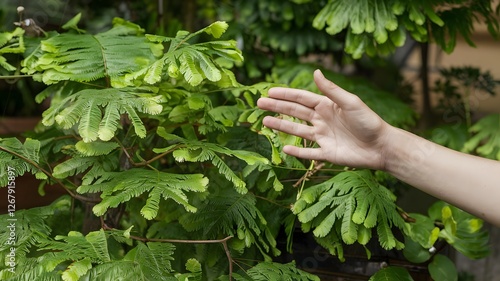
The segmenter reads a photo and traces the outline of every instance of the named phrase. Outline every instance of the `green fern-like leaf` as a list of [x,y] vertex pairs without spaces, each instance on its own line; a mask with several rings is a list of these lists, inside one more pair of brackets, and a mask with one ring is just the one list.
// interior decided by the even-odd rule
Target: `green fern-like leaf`
[[361,224],[365,228],[370,229],[376,226],[380,244],[384,249],[400,248],[404,245],[393,236],[392,226],[403,229],[404,223],[396,208],[394,195],[384,187],[377,183],[372,174],[367,170],[349,171],[340,173],[328,181],[310,187],[304,190],[291,210],[298,215],[299,221],[305,224],[310,224],[314,229],[313,234],[319,238],[325,237],[335,231],[345,244],[352,244],[358,240],[358,230]]
[[[397,1],[391,2],[383,0],[370,1],[361,1],[354,4],[347,1],[331,1],[318,13],[313,22],[313,26],[318,29],[322,29],[327,25],[326,32],[332,35],[338,34],[346,28],[348,32],[345,50],[355,58],[359,58],[366,52],[371,55],[375,55],[378,52],[386,50],[393,50],[398,46],[403,46],[405,39],[405,33],[398,29],[399,24],[397,16],[392,10],[391,3],[396,4],[403,1]],[[376,50],[379,44],[379,51]]]
[[[263,164],[259,164],[255,165],[249,165],[243,169],[243,175],[245,178],[252,172],[256,171],[262,175],[261,180],[257,182],[257,188],[262,192],[266,191],[268,188],[272,187],[275,191],[279,191],[283,190],[283,184],[279,181],[278,177],[273,169],[270,165]],[[266,170],[268,176],[264,177]]]
[[90,258],[85,258],[74,262],[69,265],[62,275],[62,279],[65,281],[77,281],[84,275],[85,275],[92,266]]
[[188,211],[195,212],[196,208],[190,204],[186,192],[204,192],[208,183],[208,179],[199,174],[186,175],[180,174],[172,174],[156,171],[137,169],[132,169],[124,172],[113,172],[107,173],[99,183],[91,184],[83,184],[76,190],[80,193],[89,193],[102,192],[101,196],[102,202],[98,203],[93,209],[94,213],[99,216],[103,215],[107,210],[127,201],[144,193],[149,192],[149,197],[145,205],[141,210],[141,214],[147,219],[152,219],[156,217],[158,210],[161,198],[170,199],[181,205]]
[[0,280],[11,281],[61,281],[61,274],[54,271],[46,272],[43,266],[39,262],[38,258],[29,258],[24,260],[17,260],[17,264],[15,274],[8,270],[10,269],[5,269],[0,271]]
[[271,262],[261,262],[255,266],[250,269],[246,271],[246,275],[234,274],[235,280],[240,281],[266,281],[270,280],[283,281],[289,280],[306,281],[318,281],[321,279],[317,276],[306,272],[296,268],[295,262],[292,262],[287,264],[283,264]]
[[[199,141],[197,140],[188,140],[172,134],[168,134],[163,127],[159,127],[157,131],[158,135],[170,141],[183,144],[183,147],[177,149],[172,153],[175,159],[180,162],[188,161],[193,162],[200,162],[211,161],[213,165],[217,168],[220,174],[225,176],[228,180],[232,182],[239,193],[246,193],[247,191],[245,182],[235,174],[220,155],[234,157],[244,161],[249,165],[262,164],[268,164],[268,160],[259,154],[248,151],[240,150],[232,150],[217,144]],[[161,149],[153,149],[157,153],[161,153],[169,150],[172,148],[169,147]]]
[[212,109],[209,112],[210,115],[213,116],[214,120],[223,124],[224,126],[231,127],[237,122],[240,112],[241,114],[241,109],[239,105],[234,105],[236,106],[219,106]]
[[[323,237],[315,237],[315,239],[318,243],[320,245],[326,249],[327,249],[329,253],[333,256],[337,256],[340,261],[344,262],[345,260],[342,239],[338,233],[340,233],[340,231],[336,230],[338,231],[333,231],[328,234],[327,236]],[[310,230],[308,228],[310,224],[303,224],[302,226],[302,230],[306,232]]]
[[81,280],[105,281],[110,280],[126,280],[149,281],[155,280],[172,281],[178,281],[173,271],[170,263],[173,258],[173,252],[175,248],[172,244],[166,243],[151,242],[146,244],[140,243],[134,248],[128,252],[124,258],[120,260],[114,260],[105,263],[94,265]]
[[28,138],[23,144],[18,138],[6,138],[4,139],[0,139],[0,186],[5,187],[17,177],[22,175],[27,172],[34,174],[38,179],[46,179],[47,175],[38,168],[40,157],[40,141]]
[[52,84],[62,81],[69,81],[88,82],[103,78],[110,79],[112,85],[121,86],[122,75],[139,70],[155,60],[155,50],[162,47],[155,45],[142,36],[138,36],[143,32],[140,27],[115,18],[114,26],[111,30],[97,35],[66,33],[55,36],[41,42],[41,55],[25,62],[23,71],[29,74],[40,73],[42,81],[46,84]]
[[470,128],[470,131],[476,134],[471,138],[464,144],[463,151],[468,152],[476,152],[480,155],[492,159],[500,160],[500,132],[498,128],[500,128],[500,114],[491,114],[481,119],[475,124]]
[[[70,158],[60,163],[54,167],[52,175],[56,178],[62,179],[76,175],[82,175],[82,184],[87,185],[95,182],[99,180],[103,181],[109,178],[108,172],[114,171],[118,168],[119,162],[119,153],[110,153],[106,155],[92,156],[83,156],[80,154],[75,154]],[[111,147],[105,147],[106,150]],[[68,145],[70,148],[72,145]]]
[[169,280],[173,281],[175,280],[171,264],[173,254],[175,247],[168,243],[151,242],[146,244],[140,243],[134,248],[128,252],[124,258],[120,260],[112,260],[109,253],[107,238],[107,233],[102,230],[91,232],[85,236],[78,232],[71,232],[66,236],[56,236],[56,240],[45,240],[42,249],[51,251],[44,254],[37,259],[39,264],[43,267],[43,271],[47,273],[54,272],[57,265],[61,269],[61,263],[67,261],[73,261],[69,265],[65,264],[63,267],[63,271],[59,273],[63,281],[92,280],[106,280],[115,279],[119,276],[123,280]]
[[53,176],[57,178],[65,178],[69,176],[73,176],[73,175],[82,173],[97,162],[98,159],[94,157],[75,157],[65,161],[62,163],[55,166],[53,172]]
[[159,95],[155,95],[148,92],[153,89],[144,90],[139,88],[124,88],[120,89],[112,88],[108,89],[86,89],[78,92],[64,99],[59,103],[52,106],[44,112],[42,123],[47,126],[51,126],[55,122],[65,129],[69,129],[79,122],[78,131],[82,137],[84,142],[90,142],[100,139],[104,141],[110,140],[114,135],[119,126],[120,114],[126,113],[129,117],[137,135],[145,138],[146,130],[143,123],[138,114],[141,113],[155,115],[160,113],[163,108],[161,104],[163,97]]
[[480,19],[485,22],[491,35],[498,37],[499,33],[499,26],[495,18],[495,14],[489,1],[476,1],[472,3],[464,1],[445,1],[441,3],[453,4],[450,9],[439,11],[436,7],[436,2],[431,0],[416,1],[394,0],[389,1],[385,0],[362,0],[355,3],[348,1],[329,1],[316,16],[313,22],[313,26],[318,29],[324,29],[328,33],[335,36],[346,29],[347,35],[345,43],[345,51],[355,59],[359,59],[365,54],[372,56],[378,54],[387,55],[405,43],[406,34],[410,34],[414,39],[420,42],[428,41],[430,34],[434,39],[446,52],[450,52],[454,49],[459,33],[470,45],[474,46],[471,37],[474,27],[474,23]]
[[[0,240],[4,242],[0,246],[0,260],[7,261],[6,255],[10,253],[10,248],[13,247],[16,249],[16,262],[20,263],[24,262],[26,254],[34,247],[46,239],[47,239],[51,232],[51,228],[47,225],[46,220],[52,216],[57,212],[68,211],[72,202],[69,197],[62,197],[50,205],[42,207],[38,207],[25,210],[16,210],[13,216],[9,216],[9,214],[1,215],[0,218],[0,226],[2,230],[0,233]],[[16,227],[13,230],[16,235],[14,238],[10,236],[11,232],[8,227],[13,225]]]
[[[187,126],[192,126],[197,123],[197,131],[202,134],[206,135],[211,132],[217,131],[222,132],[226,132],[227,130],[226,126],[230,125],[224,117],[228,115],[234,114],[234,110],[235,106],[218,107],[214,108],[210,99],[207,95],[195,93],[180,89],[168,89],[165,91],[170,97],[170,106],[172,107],[167,108],[168,114],[168,120],[171,122],[184,124],[188,123],[191,125],[183,125],[184,130]],[[194,134],[187,134],[186,137],[189,138]],[[172,102],[172,100],[177,101],[179,102]]]
[[78,152],[85,156],[95,156],[106,155],[108,154],[115,149],[119,147],[119,145],[115,142],[99,142],[99,141],[87,143],[80,141],[76,143],[75,148],[76,148]]
[[[97,265],[92,267],[82,279],[87,278],[86,280],[104,281],[109,280],[114,280],[119,276],[123,280],[132,280],[145,281],[150,280],[145,278],[144,274],[137,263],[133,261],[127,261],[119,260]],[[164,280],[169,280],[167,276]]]
[[146,244],[139,243],[135,250],[133,250],[127,255],[126,259],[132,259],[140,265],[141,270],[146,276],[146,280],[162,280],[172,272],[172,267],[170,262],[174,259],[172,257],[175,248],[172,244],[166,243],[151,242]]
[[8,71],[15,71],[16,67],[8,63],[6,58],[1,55],[6,54],[24,53],[25,49],[23,36],[25,31],[21,28],[16,28],[13,32],[8,32],[0,33],[0,67],[2,67]]
[[239,194],[232,190],[219,190],[219,195],[212,196],[201,206],[199,211],[193,214],[187,213],[180,218],[180,222],[187,231],[201,231],[203,237],[215,238],[222,233],[225,235],[232,235],[236,237],[232,239],[238,239],[244,242],[245,247],[256,245],[263,255],[267,258],[267,253],[272,252],[274,256],[280,252],[276,247],[276,242],[274,238],[270,233],[265,218],[256,206],[256,200],[254,196],[250,194]]
[[225,32],[227,24],[223,22],[216,22],[205,28],[194,33],[178,32],[175,38],[152,35],[146,36],[151,42],[158,43],[170,42],[170,47],[161,59],[140,70],[126,76],[128,82],[139,79],[149,84],[154,84],[160,81],[162,78],[163,69],[168,69],[168,74],[174,78],[178,77],[179,72],[191,86],[199,86],[203,81],[218,82],[219,87],[235,87],[239,85],[234,78],[234,74],[226,69],[217,59],[220,58],[233,62],[241,62],[243,58],[241,51],[236,48],[236,41],[232,40],[228,41],[214,41],[192,44],[187,43],[192,38],[203,32],[210,34],[217,38]]
[[448,124],[437,126],[433,128],[431,133],[430,140],[441,145],[448,147],[454,150],[458,150],[462,149],[469,136],[467,130],[467,126],[464,122],[458,125],[456,124]]
[[475,27],[475,22],[481,20],[487,27],[488,32],[494,37],[498,38],[499,34],[499,24],[495,17],[491,2],[487,1],[476,1],[472,3],[463,2],[464,4],[456,6],[452,9],[447,9],[439,13],[439,16],[445,24],[440,28],[436,28],[434,24],[431,25],[432,33],[435,40],[436,44],[440,46],[445,52],[450,53],[454,50],[458,38],[461,37],[471,46],[475,46],[471,36],[473,34]]
[[[78,232],[72,231],[66,236],[56,236],[54,240],[45,240],[41,249],[46,250],[52,250],[52,252],[41,257],[40,262],[45,268],[47,272],[54,270],[61,263],[68,260],[75,261],[89,259],[90,262],[99,264],[112,260],[109,254],[106,233],[102,230],[99,231],[91,232],[85,236]],[[66,269],[71,272],[71,267]]]
[[186,269],[190,272],[188,273],[180,274],[176,275],[177,280],[183,280],[202,281],[202,270],[201,265],[199,261],[193,258],[189,258],[185,265]]

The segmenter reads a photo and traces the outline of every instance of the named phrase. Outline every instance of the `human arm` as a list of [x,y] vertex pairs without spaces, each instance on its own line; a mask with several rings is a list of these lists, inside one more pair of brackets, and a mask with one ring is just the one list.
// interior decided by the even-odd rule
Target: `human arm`
[[313,77],[323,96],[302,90],[285,88],[273,88],[269,90],[269,98],[262,98],[257,102],[260,108],[296,117],[310,124],[301,124],[269,116],[263,120],[265,126],[314,141],[318,144],[319,148],[301,148],[293,146],[284,146],[284,152],[291,155],[302,158],[327,161],[342,165],[375,169],[386,171],[403,181],[423,191],[457,206],[500,227],[500,162],[461,153],[438,145],[408,132],[392,126],[383,120],[356,96],[342,89],[325,78],[320,71],[316,71]]

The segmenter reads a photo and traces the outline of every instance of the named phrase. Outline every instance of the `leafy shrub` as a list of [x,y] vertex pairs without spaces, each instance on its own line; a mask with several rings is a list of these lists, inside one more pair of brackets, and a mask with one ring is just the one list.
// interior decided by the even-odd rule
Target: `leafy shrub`
[[[311,76],[316,65],[283,63],[271,67],[267,80],[248,86],[238,83],[233,67],[242,64],[243,57],[234,40],[219,39],[229,26],[220,20],[196,32],[179,30],[174,37],[148,34],[138,25],[116,17],[111,28],[95,35],[78,28],[79,15],[66,24],[64,33],[50,32],[27,49],[22,28],[0,34],[0,54],[22,54],[22,74],[49,86],[35,97],[37,102],[48,100],[51,106],[43,113],[41,126],[26,139],[8,138],[0,140],[0,184],[10,186],[11,179],[30,172],[43,181],[40,191],[48,184],[61,185],[69,193],[50,205],[12,213],[16,220],[16,238],[9,240],[11,232],[0,232],[1,241],[14,241],[0,246],[0,251],[5,262],[0,268],[1,280],[192,280],[320,280],[315,276],[298,269],[294,263],[279,263],[272,261],[285,250],[291,250],[294,231],[311,232],[316,241],[342,261],[345,246],[356,243],[365,246],[375,237],[382,248],[403,250],[408,259],[416,263],[431,261],[429,269],[435,277],[442,268],[452,276],[455,269],[446,257],[433,253],[436,244],[444,241],[474,259],[487,255],[487,234],[481,229],[482,221],[444,203],[435,204],[428,215],[407,214],[395,204],[396,197],[386,185],[389,177],[369,170],[352,170],[327,163],[301,161],[282,153],[281,149],[285,144],[307,145],[299,138],[276,132],[262,126],[262,118],[269,113],[255,107],[256,100],[274,85],[284,85],[316,91]],[[350,79],[325,70],[326,75],[346,89],[356,93],[387,121],[396,126],[408,128],[414,125],[416,115],[409,106],[365,81]],[[403,280],[408,274],[405,269],[389,267],[372,276],[373,280]],[[92,214],[100,220],[100,227],[84,234],[79,228],[86,226]],[[292,6],[306,1],[296,1],[284,15],[287,22],[299,11]],[[288,243],[286,249],[278,247],[277,238],[284,231]],[[319,24],[329,9],[334,9],[329,3],[314,21]],[[12,246],[17,250],[15,267],[8,262]],[[297,54],[316,49],[318,45],[312,43],[297,50]],[[8,72],[15,69],[2,55],[0,63]],[[8,229],[8,214],[1,216],[0,229]],[[471,129],[476,131],[489,126],[490,122],[483,121]],[[439,23],[434,13],[425,8],[425,14]],[[488,155],[497,152],[488,148],[477,149]],[[471,150],[480,144],[473,139],[468,146]],[[76,221],[62,226],[60,221]],[[488,138],[483,132],[476,139]],[[275,47],[285,50],[286,44]]]

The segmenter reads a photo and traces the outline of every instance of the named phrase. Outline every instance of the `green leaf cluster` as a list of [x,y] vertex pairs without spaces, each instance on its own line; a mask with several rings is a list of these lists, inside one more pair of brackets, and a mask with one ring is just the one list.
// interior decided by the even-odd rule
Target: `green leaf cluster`
[[18,266],[18,270],[15,275],[6,275],[4,280],[14,281],[21,280],[60,280],[67,281],[90,280],[170,280],[174,281],[185,280],[176,278],[179,274],[174,272],[171,265],[175,248],[172,244],[154,242],[140,243],[129,251],[122,259],[115,260],[111,258],[109,237],[101,230],[84,235],[74,231],[65,236],[56,236],[55,240],[45,240],[42,249],[55,251],[36,258],[30,258]]
[[[40,53],[35,53],[23,62],[23,72],[30,74],[36,73],[40,75],[39,79],[46,84],[54,84],[58,82],[65,81],[90,82],[103,78],[109,79],[111,85],[116,85],[123,75],[140,69],[146,66],[155,59],[155,55],[162,47],[158,44],[151,43],[143,36],[136,36],[144,32],[140,27],[127,22],[121,19],[115,18],[113,28],[105,32],[96,35],[67,33],[59,34],[41,42]],[[127,52],[128,56],[123,58],[122,54]]]
[[25,52],[24,39],[24,30],[20,28],[16,28],[13,32],[6,32],[0,33],[0,67],[4,68],[5,70],[10,72],[16,70],[15,66],[11,65],[3,55],[4,54],[10,54],[14,53],[17,54]]
[[[107,141],[114,137],[121,124],[121,116],[126,113],[138,136],[146,137],[146,129],[141,119],[141,114],[150,115],[159,115],[164,109],[163,105],[171,95],[172,85],[181,84],[176,80],[170,81],[162,74],[166,72],[175,79],[180,73],[190,87],[200,86],[203,81],[214,83],[219,88],[235,87],[240,86],[233,74],[225,66],[241,62],[243,58],[234,41],[213,41],[190,44],[189,40],[193,40],[202,33],[207,33],[219,38],[228,26],[225,22],[217,22],[195,33],[180,31],[175,38],[152,35],[143,35],[144,31],[138,26],[120,19],[115,19],[113,28],[98,35],[66,33],[57,35],[42,41],[41,46],[23,61],[24,72],[33,75],[45,83],[54,85],[40,94],[37,98],[38,103],[50,96],[54,97],[53,104],[44,114],[43,123],[47,126],[57,123],[64,129],[70,129],[77,125],[78,132],[86,143],[98,139]],[[227,122],[227,114],[231,114],[231,106],[224,111],[220,108],[204,116],[205,130],[209,130],[219,122]],[[189,108],[200,109],[199,105],[205,99],[193,96],[189,100]],[[173,121],[175,115],[180,115],[184,107],[180,106],[173,108],[168,108]],[[171,44],[163,55],[163,44]],[[77,86],[69,81],[84,83]],[[121,59],[122,54],[127,54],[126,59]],[[178,91],[182,92],[182,84]]]
[[151,89],[125,88],[108,88],[106,89],[85,89],[65,98],[59,103],[53,106],[44,112],[42,121],[44,125],[50,126],[56,123],[64,129],[70,129],[78,123],[78,132],[85,142],[90,142],[98,140],[108,141],[114,137],[116,132],[119,127],[120,116],[125,113],[129,118],[135,130],[135,133],[140,137],[146,137],[146,129],[139,115],[141,113],[155,115],[161,113],[163,108],[161,104],[164,98],[160,95],[155,95],[150,93]]
[[172,199],[178,204],[182,205],[187,211],[195,212],[196,208],[189,203],[186,192],[204,192],[208,183],[207,178],[200,174],[183,175],[181,174],[173,174],[157,171],[138,169],[131,169],[124,172],[111,172],[102,176],[102,178],[91,184],[87,185],[82,185],[76,190],[80,193],[100,193],[102,201],[93,208],[94,213],[99,216],[103,215],[110,208],[116,207],[120,204],[128,201],[135,197],[138,197],[148,191],[148,198],[145,205],[141,210],[141,214],[147,219],[152,219],[156,217],[159,207],[161,199]]
[[481,118],[473,124],[472,119],[474,104],[495,95],[495,89],[499,82],[494,79],[490,73],[471,66],[453,67],[440,70],[442,77],[435,82],[434,91],[440,95],[438,109],[443,112],[443,119],[447,123],[436,127],[433,131],[431,138],[432,140],[456,150],[462,150],[463,152],[472,153],[491,159],[499,159],[500,155],[499,144],[497,130],[499,123],[497,114],[491,114]]
[[[0,279],[4,280],[2,276],[8,275],[8,271],[7,264],[9,260],[8,255],[11,251],[10,248],[15,248],[16,261],[22,260],[34,249],[49,238],[52,231],[52,229],[48,222],[51,217],[55,216],[59,213],[68,211],[70,207],[71,201],[69,197],[63,197],[48,206],[32,208],[25,210],[18,210],[13,214],[16,216],[10,216],[6,214],[0,216],[1,220],[0,225],[2,232],[0,232],[0,239],[5,242],[0,246],[0,260],[2,261],[0,265]],[[8,231],[8,227],[14,222],[15,227],[14,232]],[[11,233],[16,233],[15,237],[11,237]]]
[[[252,35],[258,37],[259,43],[272,49],[292,55],[303,55],[307,53],[337,50],[341,49],[341,43],[337,40],[322,36],[322,32],[312,27],[312,22],[315,16],[325,4],[317,1],[310,1],[306,4],[298,3],[297,1],[261,0],[251,0],[249,1],[235,1],[236,7],[221,7],[223,15],[227,15],[233,10],[238,11],[238,15],[231,15],[239,25],[234,28],[239,28],[241,33],[247,35],[245,39],[253,43]],[[258,71],[255,67],[253,71]],[[253,62],[257,64],[260,62]]]
[[[36,101],[51,104],[43,115],[42,124],[22,142],[15,138],[0,140],[0,185],[7,185],[9,166],[15,169],[15,177],[30,171],[45,183],[61,185],[74,199],[64,198],[48,207],[16,212],[20,229],[15,245],[21,253],[15,275],[2,265],[0,280],[228,280],[228,268],[235,280],[320,280],[315,276],[298,269],[295,263],[282,264],[271,261],[282,253],[277,237],[284,233],[290,251],[297,218],[304,232],[311,232],[317,242],[342,260],[344,246],[356,243],[366,246],[374,235],[384,249],[404,249],[415,262],[431,261],[430,271],[439,281],[441,268],[451,268],[447,259],[429,252],[437,240],[445,241],[473,258],[485,256],[487,234],[481,230],[482,222],[447,205],[435,207],[429,216],[412,215],[418,222],[406,225],[393,195],[369,170],[349,170],[318,162],[309,163],[284,154],[281,148],[285,145],[311,145],[299,138],[262,127],[262,118],[269,113],[256,108],[256,100],[274,85],[284,85],[317,92],[311,75],[318,65],[290,63],[280,56],[291,58],[312,52],[339,51],[346,39],[346,50],[356,58],[360,52],[384,52],[403,43],[406,30],[421,42],[431,33],[424,27],[442,24],[441,12],[427,2],[378,1],[345,2],[254,0],[233,2],[241,9],[230,17],[244,25],[231,28],[225,22],[217,21],[195,32],[179,30],[172,37],[146,33],[139,25],[116,18],[111,29],[92,35],[77,26],[81,18],[79,14],[63,26],[64,33],[50,32],[23,50],[23,30],[0,34],[0,49],[10,54],[23,54],[22,72],[49,86],[37,95]],[[414,125],[415,115],[411,108],[393,96],[361,80],[348,78],[325,70],[328,77],[347,90],[357,94],[389,123],[403,128]],[[73,216],[99,219],[101,228],[82,233],[73,224]],[[407,273],[390,267],[376,273],[373,280],[405,280]],[[260,77],[262,68],[270,70],[266,80],[250,86],[242,86],[236,78]],[[320,35],[310,24],[322,25],[345,37],[336,41]],[[482,123],[478,129],[488,131],[486,135],[478,131],[476,147],[495,137],[491,133],[491,124]],[[61,214],[72,219],[63,233],[54,222]],[[261,56],[247,58],[243,66],[242,45],[245,50],[252,49]],[[350,18],[338,14],[342,6],[352,13]],[[398,231],[405,233],[405,245],[395,237]],[[237,29],[253,33],[235,36]],[[226,34],[239,40],[220,40]],[[4,259],[8,250],[5,246],[0,251]],[[226,0],[219,8],[228,9]],[[327,180],[318,184],[318,178]]]
[[293,206],[292,210],[297,216],[302,225],[302,229],[306,232],[313,230],[314,236],[318,238],[319,243],[326,245],[332,254],[338,255],[339,259],[343,259],[342,243],[351,244],[357,242],[365,246],[372,237],[372,229],[376,229],[380,245],[386,249],[402,249],[404,245],[394,235],[393,228],[404,229],[404,222],[395,204],[395,196],[387,189],[376,181],[370,171],[366,170],[358,171],[345,171],[322,183],[308,187],[302,192]]
[[[318,29],[325,29],[328,34],[335,35],[346,30],[346,37],[344,50],[354,58],[359,58],[365,53],[371,56],[378,54],[387,55],[405,43],[407,33],[420,42],[427,42],[432,37],[439,46],[448,52],[453,51],[457,38],[457,34],[462,35],[469,44],[473,45],[471,38],[474,22],[478,20],[479,15],[483,17],[490,33],[497,37],[499,33],[499,25],[494,19],[494,12],[491,7],[490,1],[476,1],[472,3],[467,1],[431,1],[377,0],[373,1],[365,0],[353,3],[349,1],[329,1],[315,17],[313,26]],[[440,9],[440,6],[449,7]]]
[[231,242],[231,247],[235,250],[243,252],[243,248],[257,247],[259,252],[266,260],[271,261],[272,259],[269,255],[277,256],[281,253],[277,248],[277,243],[274,236],[269,229],[267,221],[256,204],[256,200],[255,196],[249,193],[245,194],[240,194],[232,190],[223,189],[217,194],[209,197],[201,205],[196,213],[187,213],[180,217],[180,224],[189,232],[196,231],[202,233],[202,237],[214,238],[221,235],[234,236]]
[[217,167],[220,174],[225,176],[227,180],[231,181],[238,192],[243,194],[247,192],[246,185],[244,181],[233,172],[226,162],[223,157],[234,157],[244,161],[248,165],[253,166],[264,165],[270,163],[267,159],[256,153],[243,150],[231,150],[220,145],[192,140],[188,140],[172,134],[167,134],[164,128],[158,128],[157,134],[169,141],[176,143],[168,147],[154,150],[157,153],[162,153],[168,151],[173,150],[173,156],[177,162],[182,162],[186,161],[195,162],[201,162],[210,161],[216,167]]
[[320,279],[316,276],[306,272],[300,270],[296,268],[294,263],[282,264],[270,262],[263,262],[253,267],[246,272],[246,275],[235,274],[234,278],[238,281],[259,281],[272,280],[283,281],[287,280],[310,281],[319,281]]
[[40,179],[46,179],[47,175],[41,170],[39,165],[40,157],[40,149],[41,145],[38,140],[28,138],[22,143],[18,138],[6,138],[4,139],[0,139],[0,186],[7,186],[9,182],[13,178],[24,175],[26,172],[30,172]]
[[500,114],[491,114],[481,119],[477,122],[470,128],[470,132],[475,133],[470,139],[466,141],[463,147],[463,151],[468,152],[475,152],[480,155],[488,158],[493,159],[500,160],[500,134],[498,129],[500,125]]
[[[201,279],[208,265],[219,261],[219,257],[209,260],[202,256],[199,263],[191,253],[186,255],[185,273],[179,266],[176,272],[171,264],[173,249],[163,242],[144,244],[132,241],[131,226],[138,225],[137,233],[156,235],[152,228],[164,224],[182,226],[182,233],[197,239],[217,239],[221,234],[234,236],[230,244],[231,251],[250,258],[260,257],[269,260],[280,253],[276,243],[277,228],[269,229],[255,197],[248,192],[248,186],[260,192],[268,190],[243,176],[266,171],[276,192],[283,188],[267,159],[256,152],[227,148],[210,133],[214,131],[226,132],[238,122],[239,114],[248,106],[236,95],[253,87],[242,87],[228,68],[244,60],[234,41],[220,41],[198,42],[202,33],[218,38],[227,30],[227,23],[217,22],[194,33],[179,31],[174,38],[144,34],[140,27],[116,18],[112,29],[95,35],[85,34],[79,29],[77,16],[64,26],[71,31],[43,39],[38,48],[33,48],[22,63],[24,72],[50,86],[36,97],[38,102],[50,98],[50,108],[43,113],[42,129],[33,135],[40,140],[28,139],[24,144],[15,138],[2,140],[5,165],[16,165],[17,176],[27,171],[34,173],[42,171],[54,182],[63,186],[75,197],[85,201],[98,199],[93,205],[93,213],[107,220],[120,205],[136,210],[140,217],[131,212],[123,222],[129,228],[121,234],[112,229],[94,231],[85,235],[72,229],[67,236],[50,237],[50,227],[45,229],[41,238],[34,239],[25,245],[44,251],[38,258],[21,258],[20,265],[27,265],[36,261],[38,265],[17,273],[11,280],[35,280],[39,278],[71,280],[107,280],[112,276],[123,276],[123,280],[168,280]],[[217,183],[222,177],[235,187],[224,191]],[[190,165],[186,170],[182,166],[186,162],[199,163],[207,167],[205,171]],[[232,103],[213,107],[212,102],[223,97]],[[207,228],[201,228],[209,220],[219,222]],[[174,211],[169,217],[163,213],[166,208]],[[215,196],[216,192],[224,192],[226,197]],[[235,92],[221,93],[226,87]],[[208,175],[213,181],[210,193]],[[117,59],[127,53],[125,61]],[[176,265],[183,261],[175,259]],[[242,204],[233,204],[233,199]],[[42,154],[44,162],[39,163]]]
[[439,237],[445,239],[447,243],[466,256],[472,259],[477,259],[485,257],[489,254],[489,237],[488,232],[484,230],[482,220],[471,215],[466,212],[444,202],[436,202],[429,210],[429,217],[435,220],[442,222],[443,226],[439,233]]
[[168,49],[162,57],[151,64],[149,66],[127,76],[127,80],[135,80],[139,79],[148,84],[154,84],[162,80],[164,70],[167,70],[168,75],[173,78],[178,78],[181,76],[192,86],[197,86],[206,80],[217,83],[221,87],[232,87],[240,85],[236,81],[232,72],[223,65],[228,64],[239,63],[243,61],[243,57],[241,53],[236,47],[236,41],[232,40],[222,41],[214,41],[191,44],[187,41],[203,32],[213,35],[215,38],[219,38],[226,30],[228,26],[225,22],[218,21],[194,33],[190,33],[186,31],[179,31],[175,38],[152,35],[146,36],[150,41],[156,43],[169,43],[170,45]]
[[445,241],[449,245],[464,255],[472,259],[477,259],[485,257],[489,254],[489,235],[483,228],[483,221],[453,206],[439,200],[428,209],[428,216],[420,214],[408,214],[414,221],[405,225],[405,247],[403,251],[405,258],[414,263],[428,263],[428,269],[433,280],[457,280],[458,274],[456,266],[448,257],[441,254],[436,254],[436,247],[438,247],[440,241]]

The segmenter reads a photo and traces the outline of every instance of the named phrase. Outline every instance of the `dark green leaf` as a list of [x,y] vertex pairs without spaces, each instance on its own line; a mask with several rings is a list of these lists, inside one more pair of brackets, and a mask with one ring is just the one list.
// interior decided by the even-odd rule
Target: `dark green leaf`
[[443,255],[439,254],[433,258],[432,262],[428,265],[429,272],[433,280],[446,281],[458,281],[458,275],[456,267],[454,263],[447,257]]
[[[391,266],[380,270],[368,280],[372,281],[413,281],[412,277],[410,275],[406,269],[399,267],[393,266]],[[439,280],[441,279],[436,279]]]
[[403,250],[404,255],[407,260],[413,263],[421,263],[425,262],[430,259],[432,255],[431,254],[428,249],[427,249],[423,247],[417,242],[408,237],[405,237],[405,246]]

